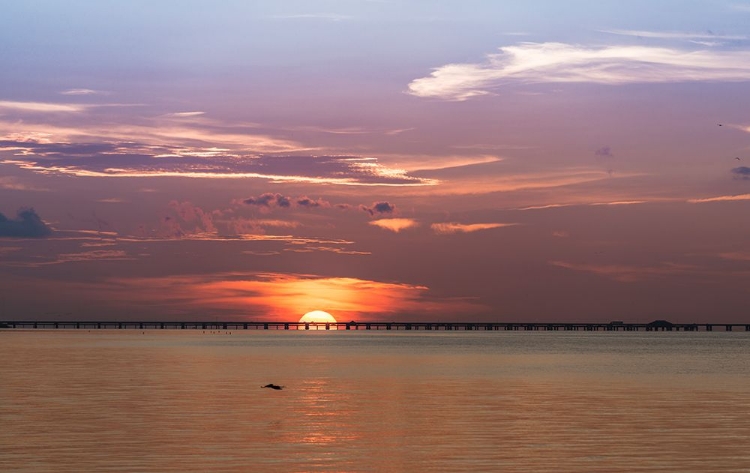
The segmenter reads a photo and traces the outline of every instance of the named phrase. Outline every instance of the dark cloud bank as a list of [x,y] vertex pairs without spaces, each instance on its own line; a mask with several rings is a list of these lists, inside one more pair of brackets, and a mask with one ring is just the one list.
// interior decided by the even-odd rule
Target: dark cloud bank
[[371,216],[383,214],[390,214],[394,213],[395,209],[395,205],[385,201],[383,202],[377,202],[373,203],[371,207],[369,207],[362,205],[360,207],[361,210],[368,212]]
[[304,208],[309,208],[330,207],[330,203],[322,199],[314,200],[306,196],[300,196],[295,198],[277,193],[265,193],[256,197],[252,196],[242,201],[246,205],[269,208],[273,206],[283,208],[299,207]]
[[[331,207],[331,203],[322,199],[314,200],[306,196],[293,197],[284,195],[277,193],[265,193],[258,196],[252,196],[241,201],[246,205],[264,208],[269,208],[276,207],[286,209],[295,207],[311,209],[314,208],[326,208]],[[396,205],[385,201],[375,202],[370,206],[362,205],[355,207],[349,204],[336,204],[335,207],[343,210],[358,209],[367,213],[372,216],[388,214],[393,214],[396,210]]]
[[[14,161],[31,164],[43,170],[73,174],[96,173],[109,176],[123,176],[137,174],[145,176],[157,176],[167,174],[201,175],[205,177],[229,175],[251,174],[273,180],[329,180],[333,182],[363,185],[389,185],[408,186],[433,184],[430,180],[402,173],[396,173],[371,158],[359,156],[296,156],[231,154],[217,154],[211,149],[196,149],[186,154],[182,148],[133,142],[105,143],[42,143],[31,140],[0,140],[0,151],[14,151]],[[211,151],[212,156],[199,156],[194,153]]]
[[51,234],[51,230],[41,219],[33,209],[22,209],[18,210],[16,217],[11,220],[0,212],[0,237],[17,238],[41,238]]
[[737,177],[741,179],[750,179],[750,167],[744,166],[739,166],[741,167],[734,168],[730,171]]

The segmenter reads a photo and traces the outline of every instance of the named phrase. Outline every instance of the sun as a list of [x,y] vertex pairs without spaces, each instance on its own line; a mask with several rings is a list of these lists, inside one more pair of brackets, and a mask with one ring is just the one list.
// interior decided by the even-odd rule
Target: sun
[[[319,310],[315,310],[307,313],[302,316],[299,320],[300,323],[328,323],[333,324],[337,322],[335,318],[330,314],[324,311]],[[330,329],[335,329],[336,327],[334,326]]]

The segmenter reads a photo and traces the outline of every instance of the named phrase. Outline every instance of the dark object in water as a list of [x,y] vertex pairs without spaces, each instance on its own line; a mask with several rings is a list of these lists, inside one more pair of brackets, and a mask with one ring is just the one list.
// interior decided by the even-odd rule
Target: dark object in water
[[261,387],[264,388],[270,388],[276,390],[282,390],[283,388],[283,386],[276,385],[271,383]]

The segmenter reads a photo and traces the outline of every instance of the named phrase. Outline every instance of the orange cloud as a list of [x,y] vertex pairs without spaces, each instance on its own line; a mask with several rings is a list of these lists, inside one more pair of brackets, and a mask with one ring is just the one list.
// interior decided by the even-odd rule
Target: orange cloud
[[273,274],[265,275],[263,279],[252,281],[222,281],[205,285],[201,288],[209,298],[213,297],[218,304],[235,303],[265,306],[270,312],[287,320],[295,320],[310,310],[323,309],[341,318],[345,314],[347,319],[356,315],[393,312],[414,304],[427,287],[402,284],[384,283],[353,278],[316,278]]
[[487,223],[467,224],[463,224],[452,222],[446,223],[436,223],[431,225],[432,230],[439,234],[469,233],[478,231],[511,226],[518,225],[515,223]]
[[175,304],[183,307],[231,314],[236,318],[259,320],[273,320],[296,321],[305,313],[312,310],[324,310],[331,313],[340,321],[355,319],[363,320],[388,319],[395,313],[404,311],[417,312],[440,309],[463,310],[478,306],[462,300],[430,300],[427,296],[428,288],[424,286],[373,281],[354,278],[320,277],[309,275],[291,275],[272,273],[254,274],[224,273],[205,276],[181,276],[114,280],[107,284],[106,297],[115,299],[132,297],[136,292],[144,303],[163,305]]
[[409,218],[391,218],[387,219],[381,219],[368,222],[372,225],[378,226],[378,227],[398,233],[399,232],[411,228],[416,227],[420,224],[417,221]]
[[434,314],[458,313],[471,314],[488,310],[472,299],[451,297],[442,298],[431,295],[428,287],[412,284],[383,282],[354,278],[293,274],[265,273],[217,273],[205,275],[190,275],[147,278],[117,278],[94,284],[64,284],[68,291],[81,292],[90,298],[117,304],[125,300],[131,306],[143,305],[151,308],[156,307],[168,318],[195,319],[219,317],[231,320],[280,321],[297,321],[304,313],[314,310],[324,310],[340,321],[398,321],[398,314],[409,313],[409,321],[429,316],[434,321]]

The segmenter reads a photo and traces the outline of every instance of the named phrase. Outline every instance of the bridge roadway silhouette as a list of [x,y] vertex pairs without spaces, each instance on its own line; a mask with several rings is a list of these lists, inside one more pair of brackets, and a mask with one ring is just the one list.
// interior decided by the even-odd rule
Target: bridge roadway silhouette
[[214,330],[350,330],[421,331],[591,331],[729,331],[739,330],[750,331],[750,323],[700,323],[682,324],[658,320],[650,323],[625,323],[621,322],[599,323],[572,323],[560,322],[540,323],[518,322],[342,322],[331,323],[252,321],[0,321],[0,328],[35,329],[145,329]]

